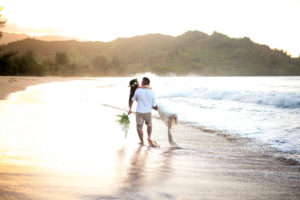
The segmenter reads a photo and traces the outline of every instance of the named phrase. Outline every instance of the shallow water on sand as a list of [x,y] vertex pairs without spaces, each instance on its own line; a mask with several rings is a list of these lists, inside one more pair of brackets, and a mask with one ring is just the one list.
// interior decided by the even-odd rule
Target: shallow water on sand
[[[184,199],[256,199],[263,196],[267,199],[297,199],[300,195],[300,173],[298,165],[290,166],[267,155],[262,156],[259,152],[251,151],[248,146],[241,141],[233,142],[223,137],[203,132],[187,126],[178,126],[175,132],[176,140],[183,149],[175,149],[170,147],[167,142],[167,130],[160,120],[154,120],[153,138],[162,146],[158,148],[151,148],[147,146],[139,146],[135,129],[134,116],[131,116],[131,124],[128,136],[125,141],[124,134],[116,122],[116,117],[121,111],[106,107],[97,102],[91,100],[91,89],[89,81],[73,81],[71,82],[45,84],[31,87],[25,91],[14,94],[7,100],[0,101],[0,199],[63,199]],[[109,87],[109,79],[98,79],[99,87]]]
[[[151,85],[156,94],[158,106],[166,112],[176,113],[180,122],[191,124],[210,130],[237,137],[247,138],[260,145],[265,145],[278,151],[282,151],[283,156],[300,161],[300,77],[160,77],[149,74],[151,81]],[[109,99],[103,100],[101,93],[113,94],[119,94],[120,96],[128,96],[128,89],[127,85],[130,79],[114,79],[115,85],[109,88],[99,88],[99,97],[92,96],[98,100],[114,106],[126,108],[128,104],[123,98]],[[138,80],[140,80],[145,75],[141,75]]]

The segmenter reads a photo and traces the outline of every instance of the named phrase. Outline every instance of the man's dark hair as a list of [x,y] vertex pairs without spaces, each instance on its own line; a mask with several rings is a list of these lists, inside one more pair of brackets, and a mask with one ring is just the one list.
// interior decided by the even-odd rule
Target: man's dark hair
[[144,77],[143,80],[144,85],[149,85],[150,83],[150,79],[146,77]]

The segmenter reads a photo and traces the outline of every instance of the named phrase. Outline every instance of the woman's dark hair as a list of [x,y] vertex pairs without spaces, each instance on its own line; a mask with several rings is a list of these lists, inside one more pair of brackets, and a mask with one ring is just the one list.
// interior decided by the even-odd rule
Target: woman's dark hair
[[130,103],[132,100],[131,100],[135,92],[138,87],[138,80],[136,79],[134,79],[129,82],[130,91],[129,100],[129,105]]

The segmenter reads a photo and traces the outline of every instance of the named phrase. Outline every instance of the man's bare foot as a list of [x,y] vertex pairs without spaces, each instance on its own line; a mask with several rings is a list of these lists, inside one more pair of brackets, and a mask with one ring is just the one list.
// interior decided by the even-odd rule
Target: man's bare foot
[[148,142],[149,146],[154,147],[159,147],[159,146],[156,141],[154,141],[150,139],[148,139]]
[[144,146],[144,143],[140,142],[139,145]]

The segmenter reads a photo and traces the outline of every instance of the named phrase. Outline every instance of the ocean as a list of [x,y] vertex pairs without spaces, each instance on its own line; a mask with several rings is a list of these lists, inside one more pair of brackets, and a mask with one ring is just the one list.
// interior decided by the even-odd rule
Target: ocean
[[[180,123],[192,125],[209,131],[232,136],[238,138],[246,138],[259,147],[269,148],[277,153],[281,153],[286,157],[300,161],[300,77],[160,77],[152,74],[148,74],[151,80],[150,84],[157,97],[157,104],[169,112],[177,114]],[[112,84],[110,88],[100,88],[98,94],[99,96],[88,99],[124,109],[127,109],[128,103],[128,95],[129,91],[128,84],[131,78],[114,78],[111,83],[109,79],[105,80],[107,85]],[[137,75],[140,82],[144,75]],[[112,95],[118,95],[118,98],[111,98]]]

